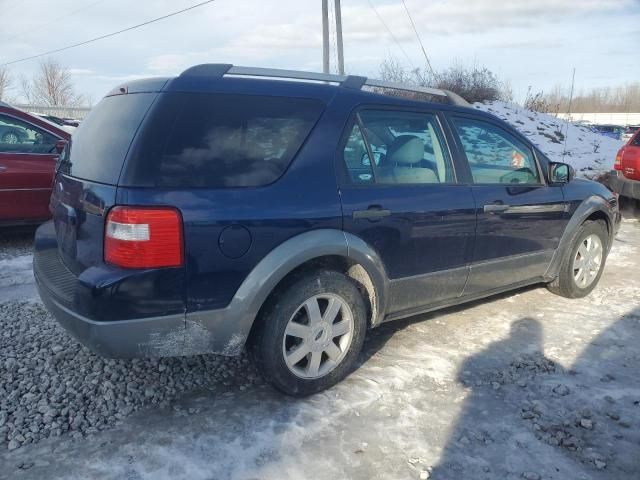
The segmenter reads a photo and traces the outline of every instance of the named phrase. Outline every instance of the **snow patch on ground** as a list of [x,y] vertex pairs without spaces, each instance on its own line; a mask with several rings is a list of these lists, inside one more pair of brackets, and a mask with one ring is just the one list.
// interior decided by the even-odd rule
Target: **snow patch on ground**
[[2,291],[2,296],[3,300],[37,300],[37,295],[35,289],[35,284],[32,267],[32,254],[26,254],[10,258],[4,258],[0,260],[0,291]]
[[507,122],[522,133],[546,155],[553,161],[569,163],[575,168],[578,175],[587,178],[594,179],[606,172],[611,170],[617,152],[622,146],[624,142],[607,137],[590,131],[587,127],[569,123],[551,115],[530,111],[518,105],[499,101],[484,104],[480,103],[474,104],[474,108],[490,113]]
[[8,258],[0,261],[0,287],[27,284],[34,282],[32,268],[32,255],[29,254],[25,255],[21,255],[14,258]]

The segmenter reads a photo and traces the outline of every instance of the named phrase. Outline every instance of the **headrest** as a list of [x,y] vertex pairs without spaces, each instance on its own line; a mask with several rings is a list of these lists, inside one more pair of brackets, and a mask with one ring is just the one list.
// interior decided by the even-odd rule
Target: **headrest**
[[399,163],[412,164],[418,163],[422,161],[424,156],[424,143],[418,137],[411,135],[403,135],[396,137],[389,147],[386,156],[386,163],[389,164]]

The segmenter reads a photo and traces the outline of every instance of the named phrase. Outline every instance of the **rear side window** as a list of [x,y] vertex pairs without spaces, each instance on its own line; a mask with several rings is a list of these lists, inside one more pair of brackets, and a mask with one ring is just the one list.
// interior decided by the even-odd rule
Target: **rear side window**
[[629,143],[629,144],[633,146],[640,146],[640,131],[636,131],[636,133],[634,137],[633,136]]
[[60,164],[61,171],[80,178],[108,184],[117,184],[124,161],[132,140],[144,116],[157,94],[153,92],[106,97],[95,106],[73,134],[70,148],[69,159]]
[[308,99],[241,95],[185,93],[167,93],[161,95],[136,141],[121,183],[132,186],[185,187],[240,187],[261,186],[274,182],[283,174],[322,113],[323,105],[320,101]]
[[[403,111],[379,110],[362,110],[358,116],[358,123],[354,124],[343,151],[343,156],[346,169],[352,183],[401,184],[426,184],[449,183],[454,181],[453,171],[447,149],[437,121],[432,114]],[[369,150],[374,159],[372,163]]]

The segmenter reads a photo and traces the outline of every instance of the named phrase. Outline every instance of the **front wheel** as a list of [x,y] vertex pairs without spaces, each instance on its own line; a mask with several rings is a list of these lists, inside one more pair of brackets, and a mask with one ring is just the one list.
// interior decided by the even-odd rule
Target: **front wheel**
[[352,370],[363,343],[366,330],[366,311],[362,296],[354,282],[343,274],[334,271],[311,272],[291,282],[286,289],[275,293],[263,312],[249,345],[249,349],[257,367],[267,381],[284,393],[295,396],[305,396],[327,389],[342,380]]
[[606,260],[608,235],[606,225],[601,221],[588,221],[583,224],[577,233],[572,246],[562,261],[558,277],[548,285],[549,291],[568,298],[580,298],[589,294],[597,285],[602,274]]

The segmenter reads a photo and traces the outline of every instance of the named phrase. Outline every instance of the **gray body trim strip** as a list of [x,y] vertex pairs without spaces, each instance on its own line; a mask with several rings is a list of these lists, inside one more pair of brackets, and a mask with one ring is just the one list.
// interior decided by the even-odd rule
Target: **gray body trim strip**
[[554,250],[544,250],[524,254],[514,255],[472,264],[468,282],[464,289],[463,296],[479,294],[501,288],[526,282],[534,278],[542,278],[553,258]]
[[468,278],[470,266],[466,265],[461,267],[391,280],[389,284],[389,297],[387,314],[393,314],[407,310],[422,307],[449,299],[461,297]]
[[531,214],[544,213],[563,212],[567,211],[567,205],[563,203],[563,204],[535,205],[509,206],[507,210],[503,212],[503,215],[514,214]]
[[435,303],[421,307],[391,314],[385,317],[384,322],[392,321],[438,310],[459,305],[477,300],[487,298],[502,293],[538,283],[544,280],[539,277],[503,287],[497,288],[479,293],[464,296]]

